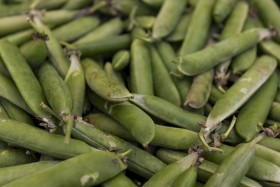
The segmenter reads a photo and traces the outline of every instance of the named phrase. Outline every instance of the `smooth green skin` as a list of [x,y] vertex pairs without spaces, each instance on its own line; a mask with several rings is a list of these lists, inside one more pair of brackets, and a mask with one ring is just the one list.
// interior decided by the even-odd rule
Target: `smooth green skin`
[[218,100],[219,99],[221,98],[223,94],[216,86],[212,86],[211,89],[209,100],[211,104],[215,104]]
[[38,70],[38,77],[41,85],[44,91],[44,93],[52,109],[56,114],[60,116],[61,115],[70,114],[72,110],[73,106],[73,102],[71,94],[66,84],[52,65],[46,62],[47,63],[42,64]]
[[271,162],[280,167],[280,159],[279,161],[280,152],[276,151],[264,146],[257,144],[256,147],[256,155],[265,159]]
[[179,127],[181,127],[197,132],[199,131],[200,127],[197,123],[203,122],[207,119],[204,116],[187,111],[165,100],[155,96],[144,95],[140,95],[134,94],[134,96],[130,101],[134,104],[138,106],[148,113],[164,121]]
[[112,79],[119,83],[120,84],[124,86],[125,86],[125,83],[123,78],[121,72],[115,71],[113,67],[112,63],[108,62],[106,62],[104,66],[104,70],[107,76]]
[[196,162],[198,155],[196,152],[192,152],[194,153],[191,153],[185,157],[173,163],[168,165],[158,172],[146,182],[143,186],[144,187],[160,187],[164,186],[168,187],[172,185],[172,184],[178,176]]
[[8,183],[31,174],[43,171],[44,170],[53,166],[59,162],[55,161],[38,161],[40,162],[28,163],[30,164],[25,164],[14,166],[7,167],[3,168],[0,169],[0,184],[1,186]]
[[172,187],[194,187],[196,186],[197,172],[197,167],[195,166],[190,166],[190,168],[186,170],[180,175],[178,176],[174,182],[173,181]]
[[42,102],[47,103],[47,102],[40,84],[33,72],[21,53],[18,47],[6,41],[2,41],[0,44],[0,54],[4,63],[16,85],[20,93],[30,108],[35,114],[41,118],[45,118],[49,119],[50,116],[40,105]]
[[119,18],[114,18],[104,23],[97,28],[90,32],[73,43],[75,45],[79,45],[91,42],[97,41],[101,39],[106,39],[107,37],[116,36],[120,34],[123,30],[124,25],[123,24],[122,20]]
[[91,153],[83,154],[69,159],[61,162],[47,169],[37,173],[26,176],[5,185],[3,186],[10,187],[20,186],[25,187],[36,186],[39,184],[44,187],[64,187],[73,186],[77,187],[97,185],[115,176],[122,171],[126,169],[126,166],[121,160],[118,156],[112,153],[103,151],[98,151]]
[[27,155],[25,150],[20,149],[4,148],[2,149],[0,149],[0,158],[1,156],[0,163],[0,168],[2,168],[6,167],[19,165],[33,162],[35,161],[32,155]]
[[214,20],[218,23],[222,23],[228,16],[234,8],[236,3],[239,1],[235,0],[217,0],[216,4],[213,11],[213,16]]
[[256,92],[245,104],[238,113],[237,118],[235,125],[235,128],[238,134],[247,142],[252,140],[260,131],[259,125],[263,125],[267,118],[272,104],[276,94],[277,90],[278,81],[277,76],[274,72],[271,76]]
[[264,139],[260,141],[259,144],[274,150],[280,152],[280,145],[279,147],[280,143],[280,139],[278,138],[268,137],[264,137],[266,138],[262,138]]
[[175,28],[180,19],[181,16],[184,10],[188,0],[165,0],[159,11],[156,19],[152,29],[152,37],[156,39],[159,39],[165,37],[171,33]]
[[117,52],[116,52],[112,58],[112,65],[114,69],[114,70],[119,71],[123,70],[124,68],[128,66],[130,59],[130,52],[127,50],[121,50]]
[[201,108],[206,104],[209,98],[211,90],[213,80],[214,76],[214,70],[212,69],[210,70],[205,72],[198,75],[193,78],[193,81],[190,89],[185,99],[184,106],[190,105],[189,106],[196,109]]
[[[154,95],[153,80],[153,75],[152,71],[151,58],[149,52],[148,44],[141,40],[136,38],[137,39],[134,39],[131,45],[130,51],[131,55],[130,70],[130,88],[131,92],[140,94],[153,95]],[[133,30],[134,33],[138,32],[137,30]]]
[[156,18],[157,17],[151,16],[139,16],[135,18],[136,24],[140,27],[146,29],[152,29],[152,28],[155,22]]
[[166,40],[170,42],[175,42],[182,41],[184,38],[186,34],[190,23],[192,13],[188,13],[183,15],[182,15],[176,26],[172,32],[166,37]]
[[274,120],[280,122],[280,115],[279,117],[280,111],[280,103],[278,102],[273,102],[269,113],[269,117]]
[[102,187],[115,187],[117,186],[122,187],[120,186],[127,187],[137,187],[136,184],[133,183],[131,179],[126,176],[125,175],[125,174],[121,172],[121,173],[117,175],[117,176],[113,178],[108,180],[101,184]]
[[48,55],[48,50],[45,41],[44,41],[40,39],[36,39],[27,42],[22,45],[21,44],[20,51],[27,61],[29,65],[33,68],[37,68],[38,67],[44,62]]
[[178,106],[182,105],[181,104],[181,100],[180,95],[166,67],[159,54],[154,46],[150,46],[149,50],[150,50],[151,63],[152,69],[153,83],[154,91],[155,95]]
[[[254,0],[253,3],[253,7],[256,8],[257,11],[260,18],[264,24],[268,27],[272,26],[272,27],[276,29],[279,34],[280,30],[280,25],[279,21],[280,11],[278,6],[275,1],[271,0],[263,1],[265,0]],[[276,35],[275,40],[278,42],[280,42],[280,36],[278,35]]]
[[129,34],[123,34],[121,35],[108,37],[106,38],[102,38],[95,41],[88,42],[75,45],[76,48],[82,52],[83,57],[91,57],[99,55],[103,55],[108,53],[112,53],[119,50],[126,49],[128,48],[131,42],[131,39]]
[[81,66],[79,58],[75,55],[71,55],[70,58],[71,63],[67,73],[64,80],[69,90],[72,97],[73,105],[72,112],[70,112],[74,115],[78,116],[82,116],[84,103],[85,98],[86,84],[84,73],[82,66]]
[[165,164],[155,157],[147,152],[121,139],[117,137],[104,132],[85,122],[81,121],[77,121],[72,131],[72,135],[76,138],[81,140],[87,143],[92,146],[96,147],[100,149],[114,149],[119,150],[123,152],[130,150],[130,154],[127,155],[128,159],[127,162],[128,166],[128,170],[132,171],[138,175],[148,179],[165,166]]
[[68,1],[66,0],[50,0],[46,1],[42,0],[39,0],[37,6],[36,4],[35,9],[44,9],[49,10],[54,9],[58,9],[62,6]]
[[274,57],[278,60],[278,63],[280,63],[280,45],[277,43],[271,40],[267,40],[260,42],[260,44],[259,45],[263,52],[265,52],[265,53],[270,55]]
[[4,108],[7,113],[9,117],[10,118],[30,125],[34,125],[34,124],[33,120],[29,114],[28,114],[23,110],[10,102],[9,101],[2,98],[1,97],[0,102]]
[[216,0],[209,0],[205,1],[199,1],[192,15],[192,17],[189,24],[187,33],[182,44],[179,54],[180,56],[192,53],[197,51],[201,49],[205,46],[207,40],[210,27],[211,23],[211,18],[212,10],[214,6]]
[[82,65],[84,72],[87,85],[89,86],[91,90],[104,99],[110,101],[125,101],[129,99],[132,96],[130,92],[125,87],[114,80],[108,77],[104,71],[98,64],[98,63],[91,59],[87,58],[82,61]]
[[208,70],[221,63],[239,54],[256,45],[261,40],[270,36],[270,31],[266,29],[251,29],[240,34],[235,35],[227,39],[214,44],[204,49],[197,52],[179,57],[176,59],[177,65],[178,70],[182,73],[186,75],[195,75]]
[[14,120],[6,119],[2,119],[0,122],[1,131],[0,134],[0,139],[18,146],[22,147],[44,154],[52,156],[56,158],[62,159],[66,159],[80,154],[92,152],[96,150],[90,146],[83,142],[78,140],[72,139],[71,138],[70,143],[66,144],[64,142],[64,136],[49,133],[44,130]]
[[82,18],[78,18],[59,27],[53,30],[53,33],[56,38],[60,41],[72,42],[88,33],[94,29],[97,28],[100,23],[100,20],[96,17],[80,17]]
[[32,39],[32,36],[31,38],[33,31],[34,33],[33,29],[29,29],[27,30],[22,31],[12,34],[8,35],[5,37],[4,38],[8,40],[10,42],[18,46],[22,45],[23,43],[27,42],[27,41]]
[[111,117],[117,121],[125,128],[126,128],[137,141],[138,142],[145,147],[151,142],[155,135],[155,125],[153,121],[146,113],[136,106],[128,102],[122,102],[124,103],[117,104],[113,104],[109,106],[108,113]]
[[29,8],[30,4],[30,1],[22,1],[18,2],[17,0],[17,3],[13,3],[7,4],[1,3],[0,6],[0,17],[4,17],[16,15],[24,13],[26,13]]
[[92,1],[90,0],[78,0],[80,1],[74,0],[68,0],[64,5],[62,8],[67,10],[71,10],[80,9],[86,6],[91,5]]
[[160,8],[162,5],[164,1],[165,0],[143,0],[143,2],[152,7],[156,8]]
[[205,124],[206,128],[202,128],[201,132],[206,134],[206,136],[216,128],[218,124],[231,115],[249,100],[249,99],[268,79],[274,71],[277,65],[277,61],[273,57],[267,56],[261,56],[250,69],[239,78],[237,82],[229,88],[226,92],[215,104],[212,110],[208,116]]

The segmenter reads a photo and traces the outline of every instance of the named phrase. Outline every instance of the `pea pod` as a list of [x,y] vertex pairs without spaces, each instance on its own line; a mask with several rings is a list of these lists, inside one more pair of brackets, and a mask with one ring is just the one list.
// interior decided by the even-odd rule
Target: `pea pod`
[[[86,186],[97,185],[101,183],[106,180],[115,176],[123,170],[126,169],[126,166],[121,160],[118,156],[108,152],[102,151],[96,151],[98,152],[84,154],[68,159],[57,164],[53,166],[46,170],[33,174],[26,176],[5,185],[6,187],[20,186],[24,187],[31,186],[35,186],[39,184],[46,187],[49,186],[57,187],[68,186]],[[49,180],[51,176],[52,180]],[[90,163],[94,162],[94,164]]]
[[270,137],[266,137],[260,141],[259,144],[269,148],[276,151],[280,152],[280,146],[279,148],[280,142],[280,140],[277,138]]
[[278,158],[279,158],[280,154],[280,153],[276,151],[261,145],[257,144],[255,150],[256,148],[256,155],[265,159],[271,162],[280,167],[280,162]]
[[0,119],[9,119],[9,117],[5,109],[0,102]]
[[66,2],[66,0],[52,0],[46,1],[41,0],[37,1],[37,3],[35,7],[35,9],[46,9],[48,10],[53,9],[57,9],[64,5]]
[[31,38],[33,31],[34,33],[33,29],[29,29],[22,31],[12,34],[6,36],[2,39],[6,39],[10,42],[18,46],[22,45],[23,43],[27,42],[27,41],[32,39],[32,36]]
[[91,4],[93,2],[90,0],[82,0],[78,1],[74,0],[69,0],[64,4],[63,9],[71,10],[80,9],[86,6]]
[[279,114],[280,112],[280,103],[278,102],[273,102],[270,110],[269,115],[270,118],[279,122],[280,120]]
[[197,174],[197,167],[192,165],[191,167],[186,170],[176,178],[176,179],[172,185],[172,187],[183,187],[185,186],[194,187],[196,182]]
[[125,86],[125,83],[122,76],[121,72],[118,72],[113,69],[113,67],[112,63],[108,62],[106,62],[104,66],[104,70],[107,76],[120,84],[124,86]]
[[262,41],[260,44],[260,46],[262,50],[263,51],[268,54],[276,58],[278,61],[278,63],[280,59],[279,50],[280,52],[280,48],[279,44],[271,40],[264,40],[266,41]]
[[31,155],[27,155],[25,150],[9,148],[2,148],[1,150],[0,148],[0,153],[1,157],[0,162],[0,167],[2,168],[6,167],[19,165],[22,164],[30,163],[35,161],[33,157]]
[[135,18],[136,24],[137,25],[142,28],[147,29],[152,29],[153,26],[155,22],[156,18],[157,17],[151,16],[138,16]]
[[129,63],[130,58],[130,54],[128,50],[121,50],[117,52],[116,52],[113,57],[112,59],[112,63],[114,70],[119,71],[124,69]]
[[224,20],[225,20],[227,16],[228,16],[235,6],[235,5],[237,2],[237,0],[217,0],[213,13],[214,20],[218,23],[220,23]]
[[108,180],[101,184],[102,187],[111,187],[120,186],[133,187],[137,187],[136,184],[133,183],[130,178],[126,177],[124,173],[121,172],[121,173],[117,175],[117,176],[113,178]]
[[143,0],[143,2],[152,7],[158,8],[161,7],[164,1],[165,0]]

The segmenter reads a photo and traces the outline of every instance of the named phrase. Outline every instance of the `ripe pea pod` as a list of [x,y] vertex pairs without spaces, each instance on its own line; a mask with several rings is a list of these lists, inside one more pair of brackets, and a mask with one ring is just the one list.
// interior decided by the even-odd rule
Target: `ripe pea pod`
[[213,15],[214,19],[217,23],[221,23],[222,21],[226,19],[227,15],[228,16],[235,6],[235,5],[237,2],[237,0],[217,0],[215,7],[213,11]]
[[279,63],[280,59],[280,53],[279,55],[280,48],[279,44],[271,40],[267,40],[260,42],[260,44],[259,44],[262,50],[263,51],[268,54],[274,57],[278,60]]
[[179,57],[175,60],[177,63],[177,67],[180,72],[186,75],[195,75],[210,69],[222,62],[229,59],[238,54],[245,51],[250,48],[256,45],[257,43],[265,38],[270,38],[274,33],[267,29],[260,28],[258,29],[251,29],[240,34],[235,35],[227,39],[220,42],[214,44],[204,49],[197,52]]
[[113,67],[112,63],[108,62],[106,62],[104,66],[104,70],[107,76],[120,84],[124,86],[125,86],[125,83],[122,76],[121,72],[118,72],[113,69]]
[[27,42],[27,41],[32,39],[32,36],[31,38],[33,31],[34,33],[33,29],[29,29],[22,31],[12,34],[6,36],[2,39],[6,39],[10,42],[18,46],[22,45],[23,43]]
[[151,64],[152,66],[153,83],[154,91],[155,95],[178,106],[182,105],[181,104],[181,99],[179,93],[168,72],[160,56],[155,47],[151,45],[149,49],[150,49]]
[[172,187],[183,187],[187,186],[190,187],[194,187],[196,183],[197,173],[197,166],[191,165],[190,167],[177,177],[175,181],[173,182]]
[[1,186],[8,183],[31,174],[35,173],[40,172],[53,166],[59,162],[57,161],[39,161],[41,162],[37,162],[25,164],[14,166],[7,167],[3,168],[0,169],[0,184]]
[[108,180],[101,184],[102,187],[114,187],[118,186],[133,187],[137,187],[136,184],[133,183],[130,178],[126,177],[124,173],[122,171],[121,173],[117,175],[117,176],[113,178]]
[[134,104],[138,106],[148,113],[153,115],[162,120],[171,124],[188,129],[194,131],[198,132],[200,128],[198,124],[201,122],[205,121],[206,117],[190,112],[187,111],[165,100],[155,96],[144,95],[140,95],[134,94],[133,98],[129,100]]
[[121,51],[116,52],[112,58],[112,63],[114,70],[118,71],[122,70],[129,64],[130,58],[130,54],[128,50],[119,50]]
[[27,148],[27,149],[35,151],[40,153],[49,155],[57,158],[64,159],[72,157],[80,154],[87,153],[97,150],[83,142],[73,139],[72,138],[69,144],[64,144],[64,137],[60,135],[52,134],[36,127],[31,126],[14,120],[6,119],[2,119],[0,122],[1,131],[0,132],[0,139],[18,146]]
[[84,154],[68,159],[57,164],[43,171],[26,176],[5,185],[7,187],[11,187],[20,186],[24,187],[33,186],[40,184],[45,187],[50,186],[56,187],[69,186],[88,186],[97,185],[101,183],[106,180],[115,176],[122,171],[126,169],[126,166],[117,155],[108,152],[102,151],[96,151],[98,152]]
[[6,41],[2,41],[0,44],[0,54],[4,63],[7,68],[17,87],[20,93],[28,105],[35,114],[41,118],[46,118],[48,121],[50,118],[50,116],[40,105],[42,102],[47,103],[47,102],[42,89],[39,83],[32,70],[20,52],[20,50],[14,45]]
[[182,14],[187,3],[187,0],[165,0],[162,5],[155,21],[152,31],[152,37],[155,39],[159,39],[164,37],[170,34],[175,28],[180,18],[181,14]]
[[108,77],[98,64],[94,60],[87,58],[82,61],[82,65],[85,75],[86,82],[89,87],[93,91],[98,95],[103,98],[109,101],[125,101],[129,99],[132,95],[124,86],[113,80]]
[[[269,113],[271,106],[276,94],[277,90],[278,81],[277,76],[274,72],[269,79],[263,85],[245,104],[241,109],[238,114],[237,119],[235,126],[235,128],[238,134],[246,141],[250,141],[258,134],[260,130],[259,126],[263,126],[264,123]],[[261,105],[263,107],[257,107]]]
[[78,119],[76,122],[72,132],[72,135],[76,138],[84,141],[90,145],[101,149],[118,150],[122,152],[126,151],[131,150],[130,154],[127,155],[128,159],[127,162],[128,166],[128,170],[129,170],[143,177],[148,179],[155,173],[163,168],[165,164],[152,155],[145,151],[117,137],[104,132],[87,123],[82,121]]
[[196,162],[199,156],[197,152],[192,152],[194,153],[191,153],[185,157],[173,163],[166,166],[147,181],[143,186],[144,187],[154,187],[167,186],[171,186],[178,176]]

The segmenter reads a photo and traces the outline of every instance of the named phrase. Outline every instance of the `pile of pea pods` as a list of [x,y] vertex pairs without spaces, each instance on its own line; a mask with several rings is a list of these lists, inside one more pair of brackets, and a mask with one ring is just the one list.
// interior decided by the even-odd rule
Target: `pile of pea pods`
[[231,187],[238,186],[247,187],[280,186],[280,21],[280,10],[275,0],[58,0],[1,0],[0,5],[0,186],[11,187],[75,187],[90,186],[113,187],[201,187]]

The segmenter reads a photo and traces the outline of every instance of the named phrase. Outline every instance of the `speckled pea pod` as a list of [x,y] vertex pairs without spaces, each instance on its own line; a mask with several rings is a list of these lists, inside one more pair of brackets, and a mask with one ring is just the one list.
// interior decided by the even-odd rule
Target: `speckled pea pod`
[[213,78],[214,78],[214,73],[213,69],[210,70],[205,72],[198,75],[194,77],[193,82],[191,86],[190,90],[187,95],[185,99],[184,105],[185,107],[189,105],[190,107],[198,109],[198,108],[202,108],[207,102],[209,98],[211,90]]
[[113,178],[108,180],[101,184],[102,187],[114,187],[118,186],[133,187],[137,187],[136,184],[133,183],[132,180],[123,173],[122,172]]
[[76,186],[90,186],[97,185],[115,176],[122,171],[126,169],[126,166],[118,156],[112,153],[103,151],[96,151],[98,152],[84,154],[68,159],[57,164],[43,171],[26,176],[5,185],[7,187],[11,187],[20,186],[24,187],[41,185],[46,187],[49,186],[57,187]]
[[264,123],[269,113],[271,106],[276,94],[278,82],[277,76],[274,72],[271,76],[259,89],[245,104],[241,109],[238,114],[237,119],[235,126],[235,128],[239,135],[246,141],[251,141],[260,131],[260,127],[258,126],[263,126]]
[[112,58],[112,63],[114,70],[119,71],[124,69],[129,64],[130,58],[130,54],[128,50],[121,50],[117,52],[116,52]]
[[1,156],[0,163],[0,168],[2,168],[6,167],[19,165],[33,162],[36,160],[30,155],[26,154],[26,151],[21,149],[5,148],[2,149],[0,149],[0,158]]
[[213,16],[214,20],[218,23],[222,23],[224,21],[234,8],[236,3],[237,3],[237,0],[217,0],[215,7],[213,11]]
[[172,80],[171,76],[169,75],[168,71],[163,62],[159,54],[154,46],[150,46],[150,53],[152,69],[154,91],[155,95],[172,103],[179,106],[181,105],[181,99],[178,91],[175,85]]
[[268,54],[274,57],[278,60],[279,63],[280,61],[280,45],[277,43],[271,40],[267,40],[260,42],[259,47],[260,45],[261,50],[267,54]]
[[6,36],[2,39],[6,39],[10,42],[18,46],[19,46],[28,41],[32,39],[32,36],[31,38],[33,31],[34,33],[33,29],[29,29],[22,31],[12,34]]
[[207,41],[208,33],[210,28],[211,22],[211,15],[215,2],[215,0],[209,0],[205,1],[199,1],[193,13],[188,27],[188,31],[184,39],[179,53],[181,56],[195,52],[203,48],[205,45]]
[[191,165],[190,168],[189,168],[186,170],[176,178],[172,185],[172,187],[183,187],[187,186],[190,187],[194,187],[196,186],[197,172],[197,166]]
[[280,115],[279,117],[280,111],[280,103],[278,102],[273,102],[269,113],[269,117],[274,120],[280,122]]
[[82,61],[82,65],[85,75],[85,77],[87,84],[90,88],[93,91],[98,95],[104,99],[108,100],[109,101],[125,101],[129,99],[132,95],[124,86],[113,80],[109,78],[106,74],[101,68],[94,60],[90,59],[85,59]]
[[104,66],[104,70],[107,76],[120,84],[124,86],[125,86],[125,83],[123,78],[121,72],[115,71],[113,67],[112,63],[108,62],[106,62]]
[[269,38],[274,34],[270,30],[261,28],[259,29],[251,29],[240,34],[235,35],[227,39],[220,42],[214,44],[204,49],[194,53],[182,56],[175,60],[177,63],[177,67],[180,72],[186,75],[195,75],[208,70],[221,63],[235,56],[240,53],[241,53],[254,46],[259,42],[265,38]]

